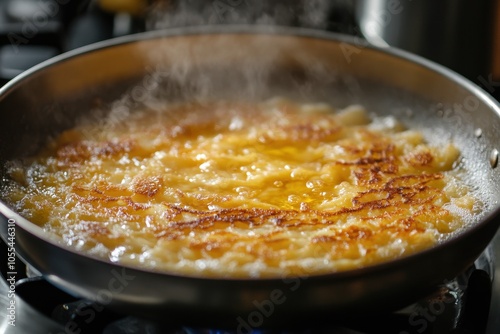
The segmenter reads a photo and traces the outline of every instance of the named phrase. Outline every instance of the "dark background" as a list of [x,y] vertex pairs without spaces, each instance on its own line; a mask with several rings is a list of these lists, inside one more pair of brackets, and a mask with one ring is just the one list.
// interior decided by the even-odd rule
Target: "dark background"
[[384,30],[384,37],[391,45],[411,51],[442,64],[465,76],[499,99],[500,93],[500,0],[469,1],[465,0],[279,0],[272,1],[254,0],[7,0],[0,0],[0,85],[4,83],[35,64],[59,54],[91,43],[137,32],[195,25],[218,24],[256,24],[306,27],[366,37],[366,19],[380,14],[377,22],[379,28]]

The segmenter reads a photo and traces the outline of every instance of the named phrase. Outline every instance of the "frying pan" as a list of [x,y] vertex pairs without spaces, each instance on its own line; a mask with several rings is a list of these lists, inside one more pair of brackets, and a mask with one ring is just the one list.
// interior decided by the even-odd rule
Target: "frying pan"
[[452,140],[462,152],[464,167],[471,171],[469,182],[479,193],[486,207],[476,222],[435,247],[400,259],[359,269],[321,275],[305,272],[301,276],[270,279],[221,279],[183,276],[124,266],[77,252],[53,239],[41,229],[19,215],[4,203],[0,203],[2,238],[7,239],[8,219],[16,221],[16,251],[22,259],[44,275],[48,281],[76,296],[95,300],[113,310],[160,321],[232,326],[243,333],[250,327],[271,326],[325,319],[333,321],[354,313],[395,310],[423,296],[438,285],[460,273],[470,266],[491,241],[499,226],[500,175],[496,164],[495,151],[500,145],[500,108],[498,103],[480,89],[457,74],[416,56],[392,48],[378,49],[352,37],[304,29],[225,26],[150,32],[104,42],[77,50],[45,62],[14,79],[0,90],[0,160],[3,167],[6,160],[31,155],[50,137],[78,123],[81,119],[102,117],[110,110],[159,107],[164,101],[215,98],[259,100],[277,96],[289,97],[299,101],[322,101],[339,108],[355,103],[364,105],[372,113],[382,116],[393,115],[409,127],[422,131],[432,142]]

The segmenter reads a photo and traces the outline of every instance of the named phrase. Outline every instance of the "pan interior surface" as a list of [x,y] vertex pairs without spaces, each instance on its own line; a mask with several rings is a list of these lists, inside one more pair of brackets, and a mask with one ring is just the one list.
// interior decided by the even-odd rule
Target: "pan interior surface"
[[[0,161],[32,155],[52,137],[82,122],[145,108],[158,108],[165,103],[219,99],[238,101],[261,101],[278,96],[301,102],[325,102],[339,109],[355,104],[362,105],[378,117],[393,117],[403,122],[405,126],[422,132],[428,141],[437,145],[451,141],[458,147],[463,157],[460,163],[470,173],[467,182],[484,204],[484,211],[472,225],[438,247],[391,263],[352,272],[318,276],[308,280],[299,280],[301,288],[289,296],[290,301],[280,307],[277,317],[309,308],[311,313],[321,310],[350,310],[362,304],[368,306],[392,296],[403,303],[435,284],[458,273],[472,263],[488,243],[497,227],[492,218],[497,208],[500,195],[498,170],[491,167],[489,157],[492,150],[496,148],[500,131],[499,108],[489,97],[453,73],[398,51],[385,52],[355,43],[345,37],[313,32],[250,33],[240,31],[233,33],[193,33],[165,36],[140,36],[132,40],[63,58],[39,68],[11,83],[2,90],[0,120]],[[210,280],[189,279],[126,268],[134,278],[125,290],[113,296],[111,306],[129,311],[138,303],[145,307],[140,312],[156,318],[166,309],[186,310],[195,305],[198,312],[238,314],[252,311],[255,296],[267,297],[277,286],[283,290],[295,285],[286,280],[229,281],[225,290]],[[85,297],[95,299],[96,294],[112,277],[111,270],[121,267],[78,254],[60,245],[30,223],[19,218],[18,226],[28,232],[19,243],[25,258],[58,285]],[[163,292],[153,291],[147,287],[170,286]],[[19,217],[6,208],[1,211],[7,217]],[[53,261],[43,254],[59,257],[60,261]],[[231,311],[229,305],[238,305]]]

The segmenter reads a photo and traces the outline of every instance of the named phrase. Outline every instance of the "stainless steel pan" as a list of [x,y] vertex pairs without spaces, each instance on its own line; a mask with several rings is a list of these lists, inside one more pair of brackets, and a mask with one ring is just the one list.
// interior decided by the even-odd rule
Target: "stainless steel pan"
[[305,100],[324,101],[340,107],[359,102],[378,115],[393,115],[437,141],[451,137],[463,153],[465,166],[473,171],[470,182],[482,188],[488,206],[478,222],[449,240],[433,248],[405,258],[362,269],[324,275],[308,275],[279,279],[213,279],[186,277],[125,267],[79,253],[50,239],[44,231],[0,203],[2,237],[7,238],[7,219],[16,221],[16,250],[21,257],[44,275],[47,280],[75,295],[96,300],[115,310],[163,321],[242,326],[242,321],[253,326],[283,324],[366,311],[395,309],[408,303],[467,268],[487,246],[499,226],[500,172],[495,166],[494,150],[500,148],[500,106],[477,87],[451,71],[410,54],[393,49],[376,49],[352,38],[318,31],[240,27],[204,27],[142,34],[102,43],[55,58],[26,72],[3,87],[0,92],[0,166],[7,160],[31,154],[50,136],[76,124],[81,118],[100,117],[110,108],[139,108],[144,105],[155,106],[163,100],[203,98],[207,97],[261,99],[279,95]]

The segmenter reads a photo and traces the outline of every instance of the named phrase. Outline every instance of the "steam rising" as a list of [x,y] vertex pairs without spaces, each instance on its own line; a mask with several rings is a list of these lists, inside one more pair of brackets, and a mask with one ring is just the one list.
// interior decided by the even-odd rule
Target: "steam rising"
[[[206,39],[193,36],[181,41],[172,38],[156,45],[147,44],[139,50],[151,65],[147,67],[145,75],[137,84],[126,91],[121,98],[111,104],[110,113],[105,121],[107,125],[112,126],[119,124],[131,110],[146,108],[163,112],[166,104],[186,100],[202,102],[216,97],[221,98],[259,100],[272,97],[278,94],[292,94],[295,99],[308,96],[314,88],[311,77],[327,83],[336,81],[335,76],[324,77],[329,72],[322,62],[318,62],[305,50],[300,50],[293,39],[289,39],[277,46],[264,33],[262,38],[254,38],[245,43],[225,36]],[[278,26],[288,26],[312,28],[324,30],[328,28],[330,16],[340,10],[345,10],[352,5],[349,0],[277,1],[245,0],[219,0],[203,1],[192,0],[188,1],[155,1],[146,12],[146,30],[159,30],[197,26],[246,25],[264,26],[269,31]],[[291,71],[287,77],[281,79],[290,82],[274,82],[276,72],[283,62],[283,58],[287,58],[285,67]],[[106,110],[100,110],[96,115],[102,123],[101,115]],[[301,68],[298,73],[294,68],[298,62]],[[308,73],[301,72],[306,68]]]

